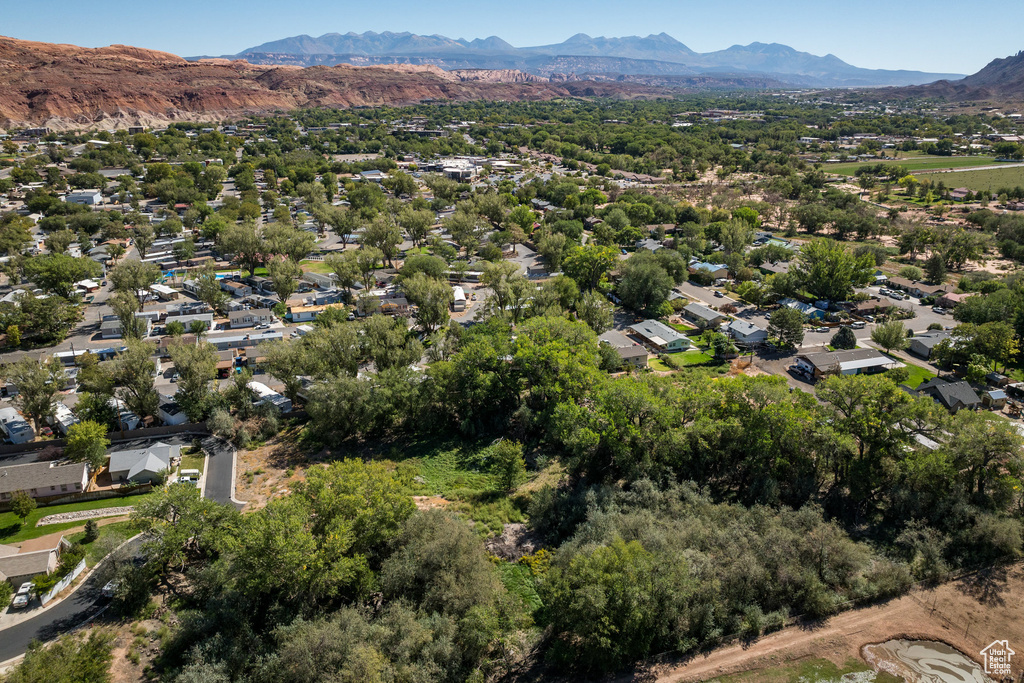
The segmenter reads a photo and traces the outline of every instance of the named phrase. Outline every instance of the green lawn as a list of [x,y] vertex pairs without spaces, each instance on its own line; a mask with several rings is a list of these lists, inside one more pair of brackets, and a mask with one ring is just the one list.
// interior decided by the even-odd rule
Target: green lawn
[[659,358],[655,357],[651,357],[648,362],[648,366],[653,370],[661,372],[668,372],[673,371],[673,368],[669,367],[666,363]]
[[205,454],[200,454],[196,455],[183,455],[181,461],[180,469],[196,469],[201,472],[204,470]]
[[[710,683],[838,683],[847,674],[866,673],[864,678],[849,676],[848,678],[866,683],[901,683],[904,679],[885,673],[873,671],[870,666],[859,660],[850,657],[841,668],[827,659],[810,659],[774,668],[767,668],[711,679]],[[873,676],[868,677],[870,671]]]
[[135,496],[121,497],[46,507],[38,507],[29,515],[24,524],[13,512],[0,512],[0,543],[5,544],[16,543],[83,525],[85,520],[54,524],[36,527],[38,520],[48,515],[85,510],[98,510],[110,507],[117,507],[137,504],[154,493],[148,493]]
[[715,360],[712,355],[698,349],[694,349],[676,355],[675,359],[686,366],[699,365]]
[[[104,557],[124,541],[132,537],[135,533],[131,528],[131,522],[119,522],[99,527],[99,536],[91,543],[85,545],[87,566],[91,567],[96,565]],[[68,540],[73,543],[82,542],[85,535],[84,531],[72,535]]]
[[909,171],[934,170],[954,168],[963,168],[996,164],[995,157],[988,156],[954,157],[926,156],[920,156],[903,159],[859,161],[836,164],[823,164],[823,170],[843,175],[854,176],[857,170],[864,166],[873,166],[881,163],[887,166],[902,166]]
[[304,271],[321,274],[328,274],[332,272],[328,264],[324,261],[310,261],[300,261],[300,265]]
[[675,323],[667,323],[669,327],[670,327],[681,333],[689,335],[689,333],[694,332],[698,332],[697,328],[688,325]]
[[935,374],[924,368],[914,364],[906,363],[906,367],[909,372],[909,376],[906,385],[911,388],[916,388],[921,384],[935,377]]

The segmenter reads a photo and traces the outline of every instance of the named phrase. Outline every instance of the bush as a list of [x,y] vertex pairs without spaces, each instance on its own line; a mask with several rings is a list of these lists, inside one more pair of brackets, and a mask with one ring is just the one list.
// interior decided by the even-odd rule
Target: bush
[[6,608],[10,603],[15,592],[14,587],[6,580],[4,581],[0,581],[0,610],[6,609]]
[[935,322],[937,323],[932,323],[928,325],[927,329],[928,331],[939,330],[943,330],[944,326],[940,323]]
[[905,266],[899,270],[899,276],[902,278],[913,281],[919,281],[923,279],[924,273],[922,269],[916,266]]
[[834,349],[839,350],[856,349],[857,341],[853,329],[847,326],[842,326],[831,338],[830,342]]
[[85,522],[84,537],[84,543],[91,543],[99,537],[99,528],[97,523],[94,519],[90,519]]

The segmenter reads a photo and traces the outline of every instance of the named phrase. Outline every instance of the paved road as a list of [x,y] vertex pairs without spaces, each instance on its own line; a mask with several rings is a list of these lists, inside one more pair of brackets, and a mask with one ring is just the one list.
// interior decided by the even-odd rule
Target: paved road
[[[99,612],[109,601],[101,596],[100,591],[109,573],[101,571],[90,575],[72,594],[53,607],[35,617],[0,632],[0,662],[9,660],[24,653],[32,640],[46,641],[51,640],[79,625]],[[134,553],[141,546],[142,538],[131,541],[120,552]]]

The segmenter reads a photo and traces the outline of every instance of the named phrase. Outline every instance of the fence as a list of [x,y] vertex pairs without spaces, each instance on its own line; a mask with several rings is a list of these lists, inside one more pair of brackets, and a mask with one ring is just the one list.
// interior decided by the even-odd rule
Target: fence
[[[143,428],[124,432],[124,437],[121,437],[122,432],[118,430],[109,432],[108,436],[112,443],[116,443],[160,436],[194,433],[208,435],[210,433],[205,423],[186,423],[179,425]],[[53,439],[51,440],[31,442],[23,444],[8,444],[0,445],[0,457],[7,455],[13,455],[42,450],[51,447],[66,447],[66,439]]]
[[72,583],[84,570],[86,566],[86,562],[84,557],[73,570],[63,578],[48,592],[40,597],[41,603],[44,606]]

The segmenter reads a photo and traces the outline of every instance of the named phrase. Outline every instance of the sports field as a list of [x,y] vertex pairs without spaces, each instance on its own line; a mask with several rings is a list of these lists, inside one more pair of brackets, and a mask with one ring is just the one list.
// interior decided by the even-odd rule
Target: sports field
[[927,176],[930,181],[937,182],[940,178],[947,187],[964,187],[973,191],[985,190],[994,192],[1002,188],[1024,187],[1024,165],[1006,168],[937,174]]
[[823,171],[844,175],[853,176],[860,167],[867,166],[873,166],[881,163],[887,165],[902,166],[911,172],[925,170],[929,171],[953,168],[967,168],[977,166],[993,165],[997,163],[994,157],[988,156],[953,157],[931,156],[922,156],[896,159],[851,162],[845,163],[823,165]]

